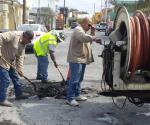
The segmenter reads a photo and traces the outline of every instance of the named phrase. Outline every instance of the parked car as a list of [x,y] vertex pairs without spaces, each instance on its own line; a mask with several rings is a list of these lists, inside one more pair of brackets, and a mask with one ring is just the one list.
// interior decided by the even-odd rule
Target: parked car
[[9,29],[0,29],[0,33],[2,33],[10,31]]
[[99,31],[105,32],[105,35],[108,35],[108,27],[107,23],[101,23],[96,25],[96,30]]
[[19,25],[17,28],[18,31],[22,31],[31,30],[34,32],[34,37],[31,43],[27,44],[26,48],[26,52],[33,52],[33,47],[34,43],[38,37],[39,37],[45,33],[47,32],[47,30],[45,26],[41,24],[21,24],[23,25]]
[[78,27],[78,23],[76,22],[72,22],[71,25],[71,29],[74,29],[77,25]]

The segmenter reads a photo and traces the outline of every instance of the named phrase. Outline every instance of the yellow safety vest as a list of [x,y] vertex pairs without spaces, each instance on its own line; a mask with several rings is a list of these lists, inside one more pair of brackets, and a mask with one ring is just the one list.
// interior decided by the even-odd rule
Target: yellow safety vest
[[57,46],[58,45],[56,36],[52,35],[49,31],[48,33],[44,34],[44,36],[43,36],[38,40],[36,41],[34,45],[34,49],[38,57],[39,56],[47,56],[47,55],[49,52],[49,45],[51,44],[55,46]]

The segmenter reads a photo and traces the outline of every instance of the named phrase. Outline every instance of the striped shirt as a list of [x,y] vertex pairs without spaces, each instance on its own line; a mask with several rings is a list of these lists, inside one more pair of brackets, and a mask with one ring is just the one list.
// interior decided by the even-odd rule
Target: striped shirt
[[[21,71],[22,73],[23,69],[23,64],[25,53],[25,45],[21,44],[22,40],[23,32],[17,31],[12,31],[10,32],[0,33],[0,50],[2,54],[2,55],[7,61],[15,66],[16,66],[17,70]],[[8,70],[10,69],[10,66],[5,62],[1,59],[0,60],[0,66]]]

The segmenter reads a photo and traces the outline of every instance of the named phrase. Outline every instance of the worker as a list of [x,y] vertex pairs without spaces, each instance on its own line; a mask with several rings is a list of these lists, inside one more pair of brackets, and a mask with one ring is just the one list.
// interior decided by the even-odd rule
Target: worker
[[[20,75],[23,75],[23,64],[25,53],[25,48],[26,44],[30,43],[34,35],[35,34],[31,31],[19,32],[21,31],[9,31],[11,32],[0,33],[0,105],[2,106],[6,106],[10,107],[14,105],[6,99],[7,94],[7,89],[10,83],[10,79],[11,79],[14,85],[16,99],[26,99],[27,97],[27,96],[23,94],[20,79],[17,72],[12,67],[11,68],[9,64],[14,65],[16,68],[18,72],[19,70]],[[5,62],[3,59],[3,58],[6,60]]]
[[[67,103],[72,106],[77,106],[79,105],[78,101],[83,101],[87,100],[87,98],[83,96],[81,96],[81,83],[83,80],[85,69],[87,64],[89,64],[94,61],[92,53],[91,44],[94,41],[101,43],[101,40],[95,37],[95,28],[92,26],[89,18],[85,17],[86,18],[83,18],[79,24],[74,30],[71,37],[68,53],[67,60],[69,64],[69,68],[70,72],[68,81],[67,96]],[[90,36],[88,33],[90,30]]]
[[58,64],[56,63],[55,56],[55,50],[58,44],[59,43],[63,41],[64,40],[64,36],[62,32],[58,32],[54,30],[51,31],[47,33],[46,33],[36,41],[35,40],[34,48],[35,54],[37,58],[37,75],[36,79],[42,81],[42,83],[47,83],[48,81],[48,73],[47,73],[49,61],[48,60],[48,52],[50,55],[51,59],[53,62],[55,67],[57,68]]

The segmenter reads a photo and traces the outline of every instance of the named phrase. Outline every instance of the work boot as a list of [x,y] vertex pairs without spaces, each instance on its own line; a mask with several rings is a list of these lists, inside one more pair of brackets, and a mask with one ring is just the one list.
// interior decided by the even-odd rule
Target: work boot
[[81,96],[82,95],[78,96],[75,98],[77,101],[86,101],[87,99],[87,97]]
[[12,103],[7,100],[6,100],[2,102],[0,102],[0,106],[12,107],[14,105]]
[[68,101],[68,99],[66,103],[70,105],[71,106],[75,106],[73,107],[79,106],[79,103],[75,100]]
[[15,100],[17,100],[28,99],[29,95],[25,94],[23,94],[19,96],[16,96]]

